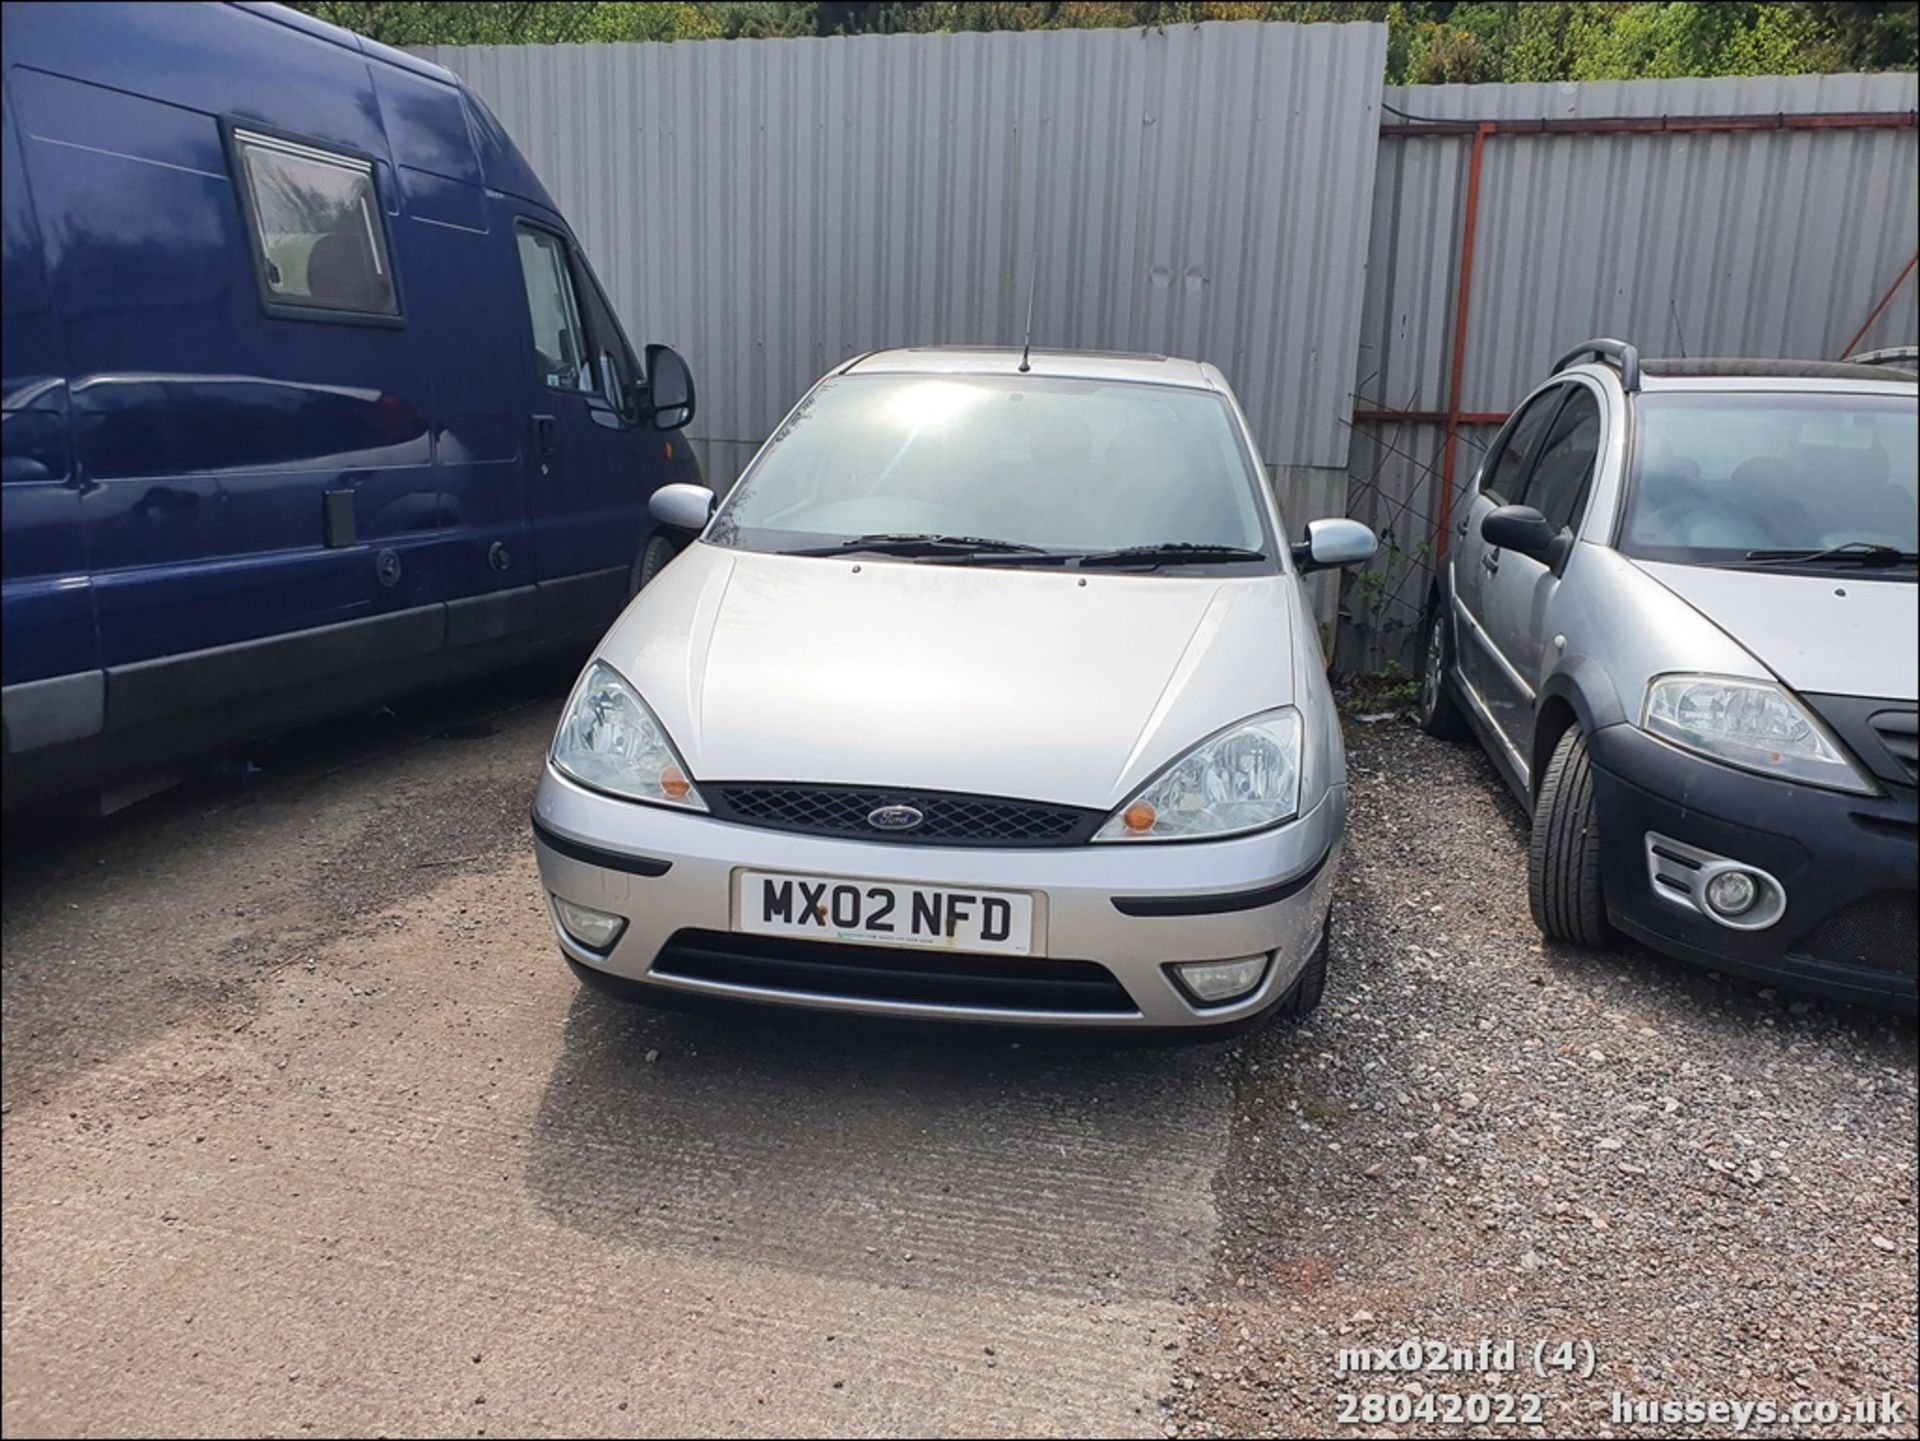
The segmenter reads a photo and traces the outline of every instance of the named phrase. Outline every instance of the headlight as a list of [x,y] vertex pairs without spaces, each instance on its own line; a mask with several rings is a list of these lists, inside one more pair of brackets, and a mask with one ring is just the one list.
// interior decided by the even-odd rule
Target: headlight
[[636,800],[702,811],[708,810],[664,730],[629,683],[606,663],[597,661],[588,667],[570,698],[552,747],[551,760],[558,770],[594,788]]
[[1844,791],[1870,793],[1873,789],[1820,722],[1780,686],[1769,682],[1704,675],[1679,674],[1656,677],[1648,686],[1641,728],[1676,745],[1736,767],[1771,776]]
[[1298,811],[1302,717],[1291,707],[1283,707],[1248,719],[1205,740],[1157,776],[1106,821],[1093,839],[1098,841],[1206,839],[1254,831],[1291,818]]

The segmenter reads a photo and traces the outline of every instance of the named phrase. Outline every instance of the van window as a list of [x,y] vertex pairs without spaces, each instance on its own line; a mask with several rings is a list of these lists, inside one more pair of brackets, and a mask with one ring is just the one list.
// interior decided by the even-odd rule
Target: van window
[[370,161],[236,129],[234,139],[243,167],[262,278],[268,299],[294,306],[386,316],[398,315],[398,307]]
[[567,258],[565,242],[550,232],[522,226],[516,234],[532,323],[532,337],[537,378],[548,388],[587,394],[596,388],[593,368],[589,360]]
[[601,394],[610,406],[624,417],[631,419],[632,387],[637,375],[624,337],[593,277],[583,275],[581,288]]

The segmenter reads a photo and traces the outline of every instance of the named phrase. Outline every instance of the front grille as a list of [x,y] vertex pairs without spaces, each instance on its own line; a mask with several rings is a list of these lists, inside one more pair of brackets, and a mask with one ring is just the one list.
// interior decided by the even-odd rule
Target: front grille
[[1920,947],[1920,905],[1914,892],[1889,890],[1871,894],[1836,911],[1794,950],[1817,960],[1907,975],[1916,973],[1916,952]]
[[1836,734],[1850,752],[1880,779],[1901,786],[1912,786],[1920,777],[1920,708],[1911,703],[1892,702],[1883,698],[1807,693],[1801,696]]
[[[717,783],[701,785],[711,812],[717,819],[766,828],[873,841],[942,846],[1050,847],[1085,843],[1105,818],[1101,812],[1048,803],[955,793],[781,783]],[[882,829],[869,823],[868,816],[887,807],[909,807],[923,816],[911,829]]]
[[1870,725],[1887,751],[1899,764],[1909,780],[1920,779],[1920,719],[1913,710],[1887,710],[1871,716]]
[[1039,1014],[1138,1014],[1129,994],[1103,966],[1085,961],[979,955],[942,950],[876,947],[685,929],[673,935],[654,962],[652,973],[662,977],[750,986],[772,991],[965,1008],[983,1008]]

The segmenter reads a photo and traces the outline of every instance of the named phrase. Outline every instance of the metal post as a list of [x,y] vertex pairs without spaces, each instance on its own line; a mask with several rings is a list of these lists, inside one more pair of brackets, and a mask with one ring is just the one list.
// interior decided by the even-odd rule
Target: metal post
[[1853,352],[1886,308],[1902,285],[1920,262],[1920,252],[1909,261],[1881,298],[1858,331],[1835,359],[1844,359]]
[[1480,124],[1475,131],[1470,162],[1460,268],[1442,472],[1442,503],[1439,509],[1435,551],[1437,559],[1445,556],[1448,544],[1449,520],[1455,497],[1455,476],[1459,427],[1462,415],[1463,381],[1469,324],[1471,292],[1484,147],[1495,126],[1489,122]]

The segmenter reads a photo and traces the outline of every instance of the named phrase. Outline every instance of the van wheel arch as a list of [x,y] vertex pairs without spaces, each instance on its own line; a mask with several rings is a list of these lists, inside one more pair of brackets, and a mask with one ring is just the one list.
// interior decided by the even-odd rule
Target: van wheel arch
[[683,547],[663,531],[656,531],[643,543],[630,571],[629,584],[629,600],[637,595],[641,589],[655,578],[661,569],[678,555]]

